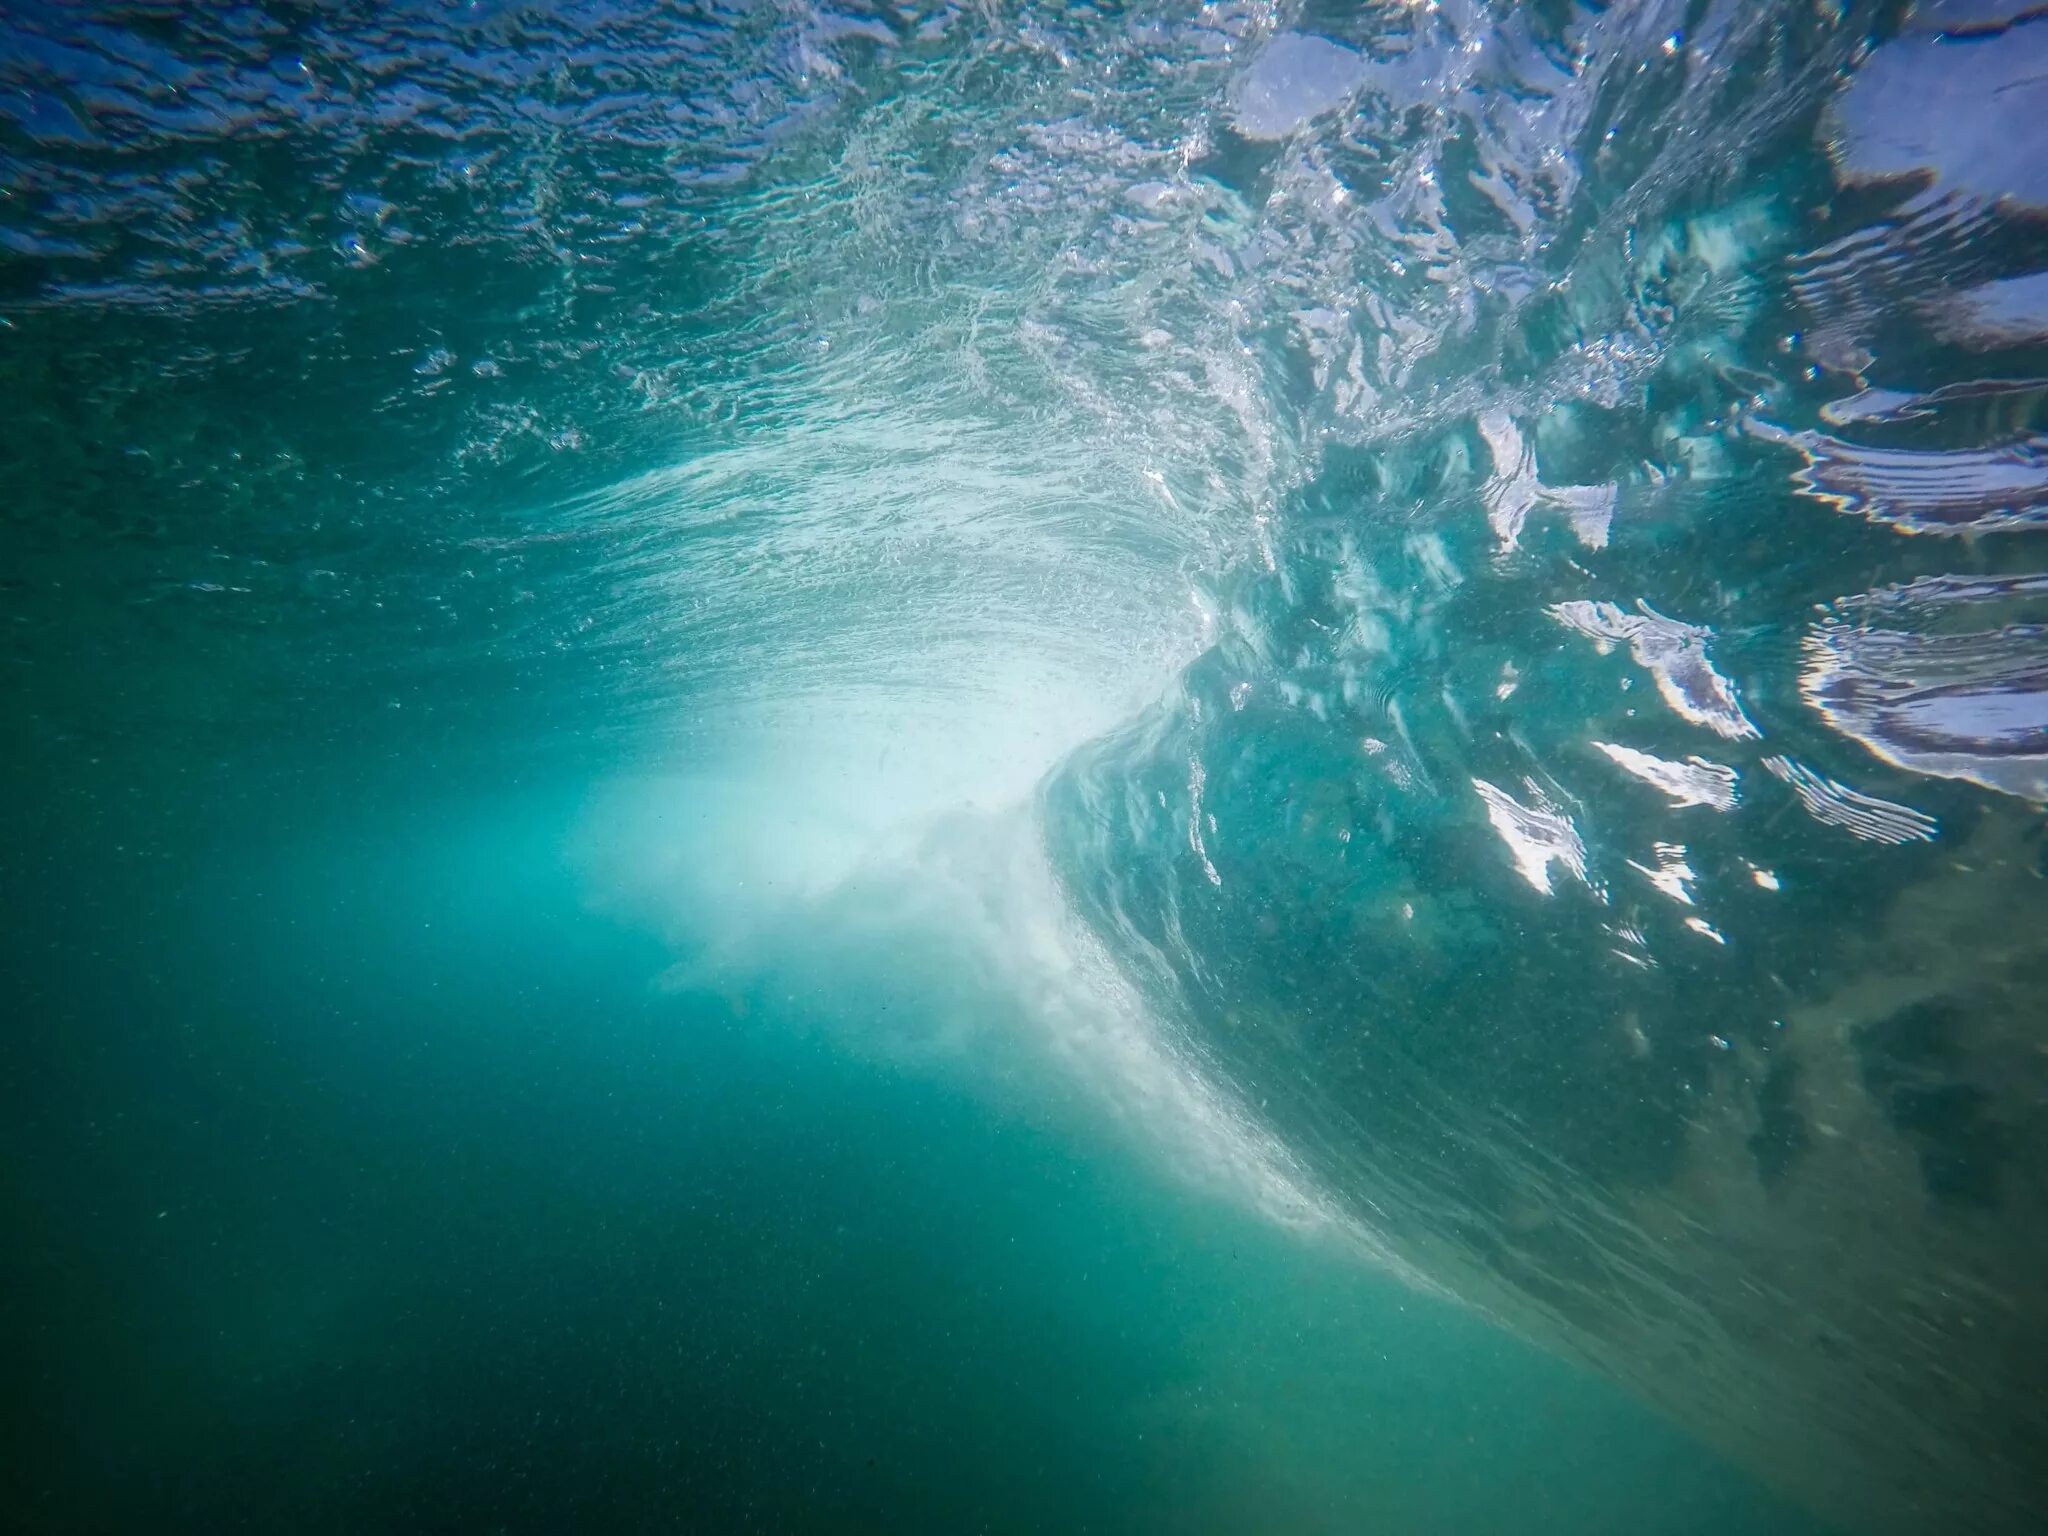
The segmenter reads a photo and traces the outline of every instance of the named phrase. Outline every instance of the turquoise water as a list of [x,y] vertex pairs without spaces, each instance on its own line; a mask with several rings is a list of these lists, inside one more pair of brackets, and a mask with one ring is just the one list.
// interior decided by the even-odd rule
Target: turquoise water
[[36,1529],[1398,1529],[1697,1529],[1806,1529],[1756,1489],[1602,1383],[1208,1190],[1107,1123],[1096,1102],[1016,1043],[1036,1022],[1017,997],[959,959],[962,938],[932,918],[835,925],[809,954],[790,942],[721,987],[655,984],[675,956],[643,927],[611,917],[575,867],[601,827],[575,784],[496,784],[478,761],[429,789],[405,774],[312,769],[213,818],[187,798],[121,826],[128,853],[71,873],[55,850],[9,952],[34,959],[29,1013],[47,1035],[10,1047],[11,1086],[31,1064],[34,1097],[8,1114],[11,1243],[10,1499]]
[[0,18],[0,554],[7,688],[0,1117],[6,1505],[31,1530],[2022,1531],[2041,1509],[2048,801],[2048,235],[2037,141],[2048,21],[2026,4],[1147,6],[417,4],[12,6]]

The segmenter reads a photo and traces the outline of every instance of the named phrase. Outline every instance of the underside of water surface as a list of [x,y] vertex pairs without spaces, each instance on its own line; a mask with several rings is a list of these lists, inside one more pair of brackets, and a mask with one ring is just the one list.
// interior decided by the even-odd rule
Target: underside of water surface
[[[46,1299],[131,1250],[66,1178],[148,1160],[67,1098],[136,1041],[207,1081],[255,1079],[201,1045],[240,1004],[188,1005],[223,968],[288,1021],[332,994],[425,999],[410,897],[362,848],[441,836],[518,786],[562,785],[580,904],[636,927],[660,1004],[902,1071],[1002,1081],[988,1115],[1104,1123],[1288,1252],[1314,1246],[1607,1380],[1834,1530],[2026,1532],[2048,1514],[2048,8],[2023,0],[1274,4],[333,3],[17,5],[0,14],[0,535],[13,923],[7,1154],[25,1290]],[[941,1527],[1366,1531],[1665,1528],[1612,1500],[1533,1522],[1253,1474],[1176,1514],[1143,1492],[1014,1506],[872,1503],[818,1529]],[[1202,1423],[1218,1445],[1346,1445],[1352,1356],[1290,1360],[1261,1413]],[[457,988],[527,971],[567,1000],[593,946],[529,914],[515,933],[471,914]],[[763,1126],[871,1123],[856,1092],[808,1057],[792,1089],[704,1142],[723,1169]],[[254,1124],[334,1080],[308,1068],[250,1121],[200,1108],[219,1179],[264,1158]],[[50,1401],[119,1286],[28,1332]],[[468,904],[540,842],[477,832]],[[59,1489],[29,1479],[16,1496],[49,1529],[102,1529]],[[621,1037],[550,1033],[535,1080]],[[0,1426],[45,1447],[71,1436],[16,1408]],[[874,1309],[936,1305],[892,1269]],[[354,1120],[346,1138],[402,1137],[408,1110]],[[231,885],[262,939],[220,939]],[[1067,1401],[1015,1360],[1015,1403]],[[903,1440],[904,1487],[938,1479]],[[618,1262],[659,1285],[652,1246]]]

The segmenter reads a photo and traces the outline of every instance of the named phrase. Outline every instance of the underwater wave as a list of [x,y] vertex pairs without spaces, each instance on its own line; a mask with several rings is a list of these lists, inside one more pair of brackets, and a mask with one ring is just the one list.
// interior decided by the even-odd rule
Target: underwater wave
[[16,721],[46,759],[138,736],[182,763],[339,747],[440,761],[606,751],[772,778],[703,871],[815,894],[885,839],[954,805],[1035,801],[1044,856],[1081,927],[1044,946],[1129,1003],[1078,1074],[1152,1086],[1150,1115],[1219,1126],[1238,1182],[1353,1231],[1387,1263],[1606,1373],[1817,1508],[1862,1530],[2023,1529],[2042,1504],[2043,1209],[2048,753],[2048,197],[2034,126],[2048,114],[2048,13],[2023,1],[1327,5],[407,4],[14,6],[0,22],[0,446],[12,473],[5,519]]
[[[1211,644],[1147,716],[1077,753],[1046,788],[1047,825],[1068,888],[1203,1055],[1398,1253],[1513,1327],[1591,1362],[1855,1530],[2024,1529],[2041,1508],[2039,1159],[2044,1148],[2042,779],[2048,712],[2039,669],[2039,319],[1967,323],[2030,290],[2048,257],[2036,171],[2017,161],[2048,29],[2021,9],[1921,7],[1882,41],[1789,10],[1625,35],[1642,10],[1574,15],[1534,58],[1486,31],[1474,54],[1522,66],[1502,97],[1433,101],[1435,120],[1478,164],[1424,169],[1501,202],[1513,233],[1445,218],[1430,256],[1445,293],[1504,296],[1425,340],[1433,358],[1484,337],[1454,381],[1478,409],[1339,441],[1284,499],[1262,550],[1219,581]],[[1550,158],[1517,158],[1501,130],[1534,104],[1563,134],[1545,145],[1584,179],[1550,183],[1547,204],[1501,199],[1490,165],[1541,183]],[[1615,83],[1663,71],[1666,101],[1630,106]],[[1293,145],[1304,164],[1338,153],[1336,130]],[[1381,105],[1373,70],[1359,68],[1359,117]]]

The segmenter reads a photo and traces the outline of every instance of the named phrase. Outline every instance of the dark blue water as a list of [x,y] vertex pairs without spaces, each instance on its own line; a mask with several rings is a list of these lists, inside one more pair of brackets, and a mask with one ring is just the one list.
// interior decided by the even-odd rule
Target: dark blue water
[[29,1530],[2024,1531],[2041,1508],[2048,746],[2048,191],[2038,164],[2048,17],[2012,3],[1008,7],[422,4],[16,5],[0,11],[0,661],[5,673],[0,1173],[5,1505]]

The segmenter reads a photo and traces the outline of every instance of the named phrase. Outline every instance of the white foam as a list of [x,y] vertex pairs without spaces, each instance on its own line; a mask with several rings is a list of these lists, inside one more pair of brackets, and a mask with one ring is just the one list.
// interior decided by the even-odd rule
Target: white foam
[[1240,77],[1233,106],[1232,124],[1243,137],[1259,140],[1285,139],[1315,117],[1345,105],[1365,77],[1364,61],[1356,51],[1320,37],[1284,31],[1274,38]]

